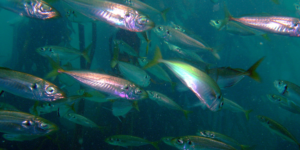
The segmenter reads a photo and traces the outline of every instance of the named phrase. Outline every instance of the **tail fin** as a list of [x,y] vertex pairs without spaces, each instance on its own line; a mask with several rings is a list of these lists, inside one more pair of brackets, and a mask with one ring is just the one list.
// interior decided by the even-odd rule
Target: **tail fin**
[[60,74],[60,73],[66,71],[64,70],[54,61],[49,57],[48,58],[48,59],[50,63],[50,64],[53,69],[50,73],[47,74],[45,78],[47,79],[53,77],[54,77]]
[[88,63],[91,63],[91,61],[88,54],[91,49],[93,43],[91,43],[82,53],[82,55]]
[[181,111],[183,112],[186,119],[188,118],[188,114],[192,113],[192,111],[184,110]]
[[111,62],[111,67],[113,68],[117,65],[118,61],[119,53],[119,48],[117,43],[115,41],[114,43],[113,58]]
[[155,52],[153,60],[151,60],[148,64],[143,67],[143,69],[146,69],[151,67],[159,63],[160,62],[158,61],[162,59],[162,55],[159,47],[157,45]]
[[248,76],[255,80],[259,82],[261,82],[261,79],[259,75],[256,71],[256,69],[264,59],[266,57],[263,57],[260,59],[254,64],[246,71],[248,74]]
[[168,8],[164,9],[164,10],[160,12],[162,17],[165,22],[166,22],[167,18],[166,20],[166,13],[172,8]]
[[220,57],[218,53],[222,50],[224,46],[222,45],[220,45],[214,48],[211,48],[211,51],[214,57],[218,59],[220,59]]
[[230,13],[225,3],[224,4],[224,9],[225,17],[223,21],[222,21],[220,26],[219,29],[219,30],[223,28],[229,21],[234,19]]
[[245,115],[247,120],[249,120],[249,113],[253,111],[251,108],[250,110],[248,110],[244,111]]
[[147,43],[146,50],[146,55],[148,55],[149,47],[149,43],[150,45],[151,40],[149,40],[148,35],[146,30],[145,32],[141,32],[142,36],[143,36]]
[[139,110],[138,101],[134,101],[132,104],[133,108],[135,108],[137,111],[141,111]]
[[154,146],[157,150],[159,150],[158,143],[159,145],[160,141],[155,141],[157,142],[150,142],[150,144]]

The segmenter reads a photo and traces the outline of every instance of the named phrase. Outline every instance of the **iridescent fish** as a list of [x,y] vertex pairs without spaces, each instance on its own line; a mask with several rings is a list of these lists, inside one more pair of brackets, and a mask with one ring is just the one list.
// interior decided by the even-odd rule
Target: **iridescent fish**
[[2,68],[1,66],[0,71],[0,89],[6,92],[8,92],[18,96],[34,100],[41,101],[49,101],[47,102],[55,101],[59,99],[61,99],[66,98],[66,94],[54,84],[47,81],[41,78],[28,74],[21,72],[16,71],[6,68]]
[[147,68],[157,64],[161,62],[165,64],[180,80],[180,81],[192,91],[194,92],[194,93],[203,104],[212,111],[216,111],[221,110],[221,109],[223,105],[223,97],[220,89],[216,82],[204,72],[199,70],[196,68],[190,65],[183,62],[177,61],[172,61],[162,60],[162,56],[159,47],[157,47],[155,53],[155,55],[152,61],[147,64],[144,68]]
[[46,20],[44,19],[49,19],[54,18],[60,16],[59,12],[56,10],[51,6],[45,2],[41,0],[1,0],[0,3],[0,7],[16,13],[22,16],[26,16],[32,18],[41,19]]
[[120,146],[124,147],[133,146],[140,146],[149,144],[153,145],[156,149],[159,149],[157,144],[159,143],[155,142],[151,142],[142,138],[134,136],[126,135],[113,135],[115,136],[111,136],[105,139],[105,142],[112,145]]
[[280,108],[287,110],[293,113],[300,114],[300,106],[296,104],[291,100],[288,100],[288,99],[281,96],[272,94],[268,94],[267,96],[270,101],[278,105],[279,105]]
[[92,0],[88,1],[82,0],[62,0],[64,1],[71,7],[75,10],[78,11],[88,17],[95,20],[100,20],[105,22],[116,27],[134,32],[142,32],[150,29],[154,27],[155,26],[154,22],[140,12],[130,7],[120,4],[108,1],[98,0]]

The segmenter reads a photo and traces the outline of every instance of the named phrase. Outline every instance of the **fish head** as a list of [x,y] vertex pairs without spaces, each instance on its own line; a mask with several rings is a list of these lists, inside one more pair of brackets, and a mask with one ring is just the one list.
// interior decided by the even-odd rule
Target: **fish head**
[[287,93],[288,87],[286,83],[282,80],[275,80],[274,83],[275,88],[277,89],[280,94],[285,95],[283,94]]
[[38,117],[37,119],[36,117],[34,121],[37,127],[37,129],[46,134],[47,134],[57,131],[59,128],[53,123],[45,119],[41,118]]
[[171,36],[171,32],[167,26],[166,26],[159,25],[155,27],[153,31],[161,38],[165,39],[166,41],[170,41],[168,40]]
[[36,49],[36,52],[45,57],[48,56],[52,58],[54,55],[55,57],[55,51],[53,47],[49,46],[43,46],[45,47],[40,47]]
[[271,123],[269,119],[267,117],[258,115],[257,116],[258,119],[262,125],[267,127],[271,127]]
[[293,36],[295,36],[300,37],[300,22],[297,18],[297,22],[294,23],[292,28],[293,28],[294,31]]
[[147,58],[138,58],[138,63],[139,61],[140,66],[142,66],[142,67],[148,64],[148,62]]
[[217,93],[215,94],[214,94],[207,98],[209,98],[206,102],[210,101],[211,102],[208,107],[210,107],[208,108],[212,111],[220,111],[222,108],[224,104],[224,100],[222,95],[221,93]]
[[216,28],[216,29],[220,29],[220,28],[222,25],[222,20],[210,20],[210,25]]
[[105,139],[105,142],[112,145],[119,145],[119,144],[121,141],[122,140],[116,137],[109,137]]
[[151,29],[155,27],[155,23],[148,17],[144,15],[137,11],[129,11],[125,13],[124,20],[128,26],[129,26],[131,31],[136,32],[142,32]]
[[280,103],[282,101],[282,97],[277,95],[271,94],[267,94],[267,98],[271,101],[276,103]]
[[202,131],[201,130],[198,134],[198,135],[203,137],[212,138],[212,139],[215,138],[215,134],[213,132],[206,130]]
[[148,95],[148,97],[152,100],[156,100],[160,98],[159,94],[157,92],[151,91],[146,91]]
[[125,93],[126,93],[126,97],[127,99],[136,100],[144,99],[148,97],[148,96],[147,92],[134,84],[129,84],[131,85],[124,85],[124,87],[122,88]]
[[44,19],[49,19],[54,18],[60,16],[59,12],[50,5],[43,1],[33,0],[35,1],[28,1],[24,2],[24,6],[25,8],[29,14],[27,14],[31,17],[46,20]]
[[166,144],[172,146],[172,139],[175,137],[164,137],[160,139]]
[[179,149],[187,150],[194,149],[195,144],[194,144],[193,140],[192,142],[189,138],[185,138],[179,137],[177,138],[173,138],[171,141],[172,145]]
[[32,84],[30,88],[30,89],[33,93],[34,97],[34,99],[48,101],[55,101],[59,99],[63,99],[67,97],[66,96],[65,92],[60,89],[55,85],[47,81],[43,80],[42,81],[33,83]]

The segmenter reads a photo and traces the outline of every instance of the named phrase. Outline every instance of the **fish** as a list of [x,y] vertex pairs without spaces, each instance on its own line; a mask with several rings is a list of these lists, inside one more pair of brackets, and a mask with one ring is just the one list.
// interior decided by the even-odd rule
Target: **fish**
[[216,58],[220,59],[218,52],[221,49],[215,49],[208,46],[201,41],[197,40],[194,38],[186,34],[169,26],[157,25],[153,30],[156,34],[158,37],[171,44],[173,44],[183,49],[187,49],[191,51],[202,52],[211,52]]
[[61,117],[66,119],[72,122],[86,127],[95,128],[100,129],[98,130],[103,130],[104,128],[105,127],[98,126],[96,123],[89,119],[83,116],[72,112],[69,112],[63,115],[61,115]]
[[277,34],[281,35],[292,36],[300,37],[300,29],[299,24],[300,26],[300,21],[298,18],[283,16],[246,16],[238,18],[236,18],[232,17],[225,5],[225,20],[223,24],[222,22],[222,26],[226,25],[228,21],[234,21],[257,30],[269,33]]
[[129,55],[136,57],[138,57],[138,52],[135,51],[132,47],[122,40],[118,40],[114,39],[114,43],[119,45],[117,46],[119,47],[121,52],[124,52],[128,54]]
[[173,138],[176,138],[174,137],[164,137],[160,139],[166,144],[170,146],[173,146],[172,142],[171,142]]
[[142,32],[151,29],[155,26],[155,24],[150,18],[143,14],[139,11],[127,6],[120,4],[108,1],[98,0],[92,0],[88,1],[82,0],[62,0],[65,2],[71,7],[75,10],[92,19],[97,20],[103,21],[115,27],[134,32]]
[[207,108],[208,108],[212,111],[218,111],[222,109],[224,103],[223,102],[223,97],[220,89],[216,82],[209,76],[204,72],[186,63],[179,61],[173,61],[163,60],[162,57],[159,47],[156,47],[155,54],[153,60],[143,67],[145,69],[150,67],[159,63],[163,63],[174,73],[176,77],[196,95],[201,102],[205,104]]
[[188,118],[188,114],[192,112],[191,111],[185,110],[181,107],[174,101],[165,95],[161,93],[155,91],[151,91],[147,90],[146,92],[148,93],[149,98],[157,103],[158,105],[168,107],[166,108],[182,111],[185,117]]
[[79,12],[72,9],[68,9],[66,12],[66,15],[65,15],[68,19],[69,20],[72,22],[77,23],[86,23],[95,22],[95,20],[89,18]]
[[57,10],[47,3],[41,0],[1,0],[0,3],[0,7],[16,13],[22,16],[26,16],[26,17],[44,20],[49,19],[56,18],[60,16],[59,12]]
[[2,137],[7,140],[10,141],[28,141],[33,140],[42,136],[37,135],[17,134],[3,134]]
[[173,146],[181,150],[209,150],[222,150],[234,150],[236,149],[231,146],[218,140],[213,139],[200,136],[183,136],[181,137],[173,138],[172,141]]
[[277,89],[279,93],[287,98],[292,100],[298,105],[300,105],[300,87],[297,85],[291,82],[283,80],[275,80],[274,83],[275,88]]
[[11,105],[6,103],[0,102],[0,111],[3,110],[16,111],[20,111],[20,110]]
[[41,136],[48,135],[58,130],[58,127],[53,123],[47,120],[40,117],[35,116],[31,114],[26,113],[17,111],[10,111],[2,110],[4,111],[0,111],[0,132],[11,134],[19,134],[34,135]]
[[60,60],[70,61],[80,57],[80,56],[84,57],[87,62],[90,63],[91,61],[88,54],[92,46],[92,42],[83,52],[81,52],[78,50],[73,48],[69,48],[58,46],[51,45],[47,46],[40,47],[36,49],[36,52],[45,57],[47,56],[55,60],[59,59]]
[[4,91],[21,97],[30,99],[38,101],[43,101],[50,102],[65,98],[66,98],[66,96],[65,92],[58,88],[57,86],[50,82],[41,78],[31,75],[26,73],[20,72],[6,68],[0,67],[0,89]]
[[[256,35],[261,36],[267,40],[270,40],[267,34],[264,32],[256,30],[241,24],[233,21],[228,21],[226,25],[223,26],[222,25],[224,20],[211,20],[209,24],[219,30],[221,30],[225,28],[226,31],[232,34],[242,36],[254,36]],[[222,29],[221,27],[222,26]]]
[[291,112],[293,113],[300,114],[300,106],[296,104],[291,100],[288,100],[287,98],[277,95],[272,94],[268,94],[267,96],[270,101],[276,104],[281,108]]
[[237,141],[226,135],[212,131],[205,130],[203,131],[198,131],[196,134],[199,136],[209,138],[220,141],[221,142],[225,143],[231,146],[237,150],[244,150],[250,147],[246,145],[242,145],[237,142]]
[[[168,74],[162,67],[158,65],[154,65],[154,66],[147,68],[146,71],[148,71],[148,72],[156,77],[161,80],[172,83],[172,79],[171,78]],[[138,58],[138,61],[141,67],[143,67],[149,63],[148,59],[146,58]]]
[[138,10],[147,14],[152,13],[157,13],[161,14],[162,17],[164,21],[168,20],[166,18],[166,14],[170,9],[171,8],[167,8],[161,11],[158,10],[141,1],[137,0],[120,0],[124,3],[130,7],[134,8]]
[[106,96],[100,92],[95,90],[88,91],[83,89],[81,89],[77,91],[78,96],[79,95],[83,95],[85,100],[87,100],[100,103],[107,102],[111,100],[106,98],[108,97]]
[[261,124],[268,129],[269,129],[270,132],[275,134],[279,136],[283,139],[291,142],[297,144],[300,149],[300,145],[295,137],[284,127],[280,124],[273,120],[267,117],[263,116],[257,115],[257,117]]
[[245,113],[246,119],[249,120],[249,113],[253,111],[252,109],[248,110],[246,110],[242,107],[236,103],[226,98],[224,98],[224,104],[223,108],[233,112],[241,112]]
[[233,86],[240,82],[245,76],[249,76],[250,77],[258,82],[261,82],[261,79],[259,75],[256,71],[257,68],[264,59],[266,57],[263,57],[260,59],[255,63],[246,71],[242,69],[236,68],[227,67],[223,67],[208,69],[207,72],[209,76],[213,78],[221,89],[228,88]]
[[111,136],[105,139],[105,142],[112,145],[120,146],[124,147],[133,146],[140,146],[149,144],[153,145],[156,149],[159,149],[158,144],[158,142],[151,142],[145,139],[139,137],[128,135],[114,135],[112,136]]
[[79,82],[80,84],[108,95],[115,98],[121,98],[131,100],[139,100],[144,99],[148,97],[147,92],[134,83],[131,82],[127,80],[109,75],[87,71],[79,71],[81,70],[73,71],[68,71],[64,70],[56,63],[50,58],[48,58],[52,67],[55,68],[45,77],[48,78],[55,76],[59,74],[65,74]]
[[139,112],[138,104],[137,106],[137,101],[135,101],[132,103],[126,100],[119,99],[121,100],[117,100],[113,102],[112,109],[112,114],[117,117],[121,117],[125,118],[127,113],[133,108],[136,108]]

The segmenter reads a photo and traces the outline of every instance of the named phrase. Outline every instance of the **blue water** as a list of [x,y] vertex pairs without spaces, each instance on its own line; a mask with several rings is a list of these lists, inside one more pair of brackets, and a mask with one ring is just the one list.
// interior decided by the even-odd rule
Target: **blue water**
[[[110,111],[102,108],[111,108],[111,102],[101,104],[84,100],[76,104],[77,113],[85,116],[99,125],[109,127],[105,132],[80,126],[58,117],[55,112],[41,116],[59,125],[60,130],[50,135],[51,139],[43,137],[29,141],[18,142],[14,141],[8,141],[0,137],[0,148],[22,150],[31,149],[71,149],[90,150],[94,149],[105,150],[121,150],[125,149],[140,150],[151,150],[156,148],[150,145],[127,148],[109,145],[103,140],[112,135],[121,134],[132,135],[144,138],[150,141],[157,141],[166,136],[171,136],[175,137],[187,135],[194,135],[199,130],[211,130],[225,134],[235,139],[241,144],[253,146],[258,150],[278,150],[287,149],[292,150],[297,149],[297,145],[282,139],[277,135],[273,134],[260,124],[255,115],[264,115],[278,122],[294,135],[296,139],[300,140],[298,115],[284,110],[267,100],[265,95],[271,93],[278,94],[272,82],[277,79],[287,80],[300,85],[299,71],[298,67],[300,39],[296,37],[269,34],[270,42],[259,36],[251,36],[245,37],[229,34],[225,31],[219,31],[208,24],[211,19],[224,19],[223,5],[224,1],[220,0],[216,3],[206,0],[183,0],[179,1],[167,0],[156,1],[144,0],[144,2],[159,10],[171,8],[167,15],[167,20],[182,26],[200,37],[212,47],[223,45],[224,49],[220,53],[221,59],[217,60],[207,54],[203,54],[203,59],[220,67],[229,66],[235,68],[247,69],[261,57],[266,56],[257,70],[262,79],[261,84],[247,77],[235,86],[221,91],[225,97],[234,101],[246,109],[254,109],[250,114],[250,119],[247,121],[243,113],[235,113],[225,110],[214,112],[197,107],[187,108],[199,101],[192,91],[182,92],[173,91],[170,84],[157,82],[144,89],[158,91],[167,95],[185,109],[193,111],[186,120],[182,112],[168,109],[160,106],[149,99],[142,100],[138,104],[141,112],[132,109],[121,123]],[[43,77],[51,70],[48,60],[36,53],[35,48],[46,45],[70,45],[79,49],[80,42],[84,42],[83,48],[91,43],[93,31],[92,23],[81,24],[84,30],[84,40],[80,41],[78,24],[70,22],[63,14],[59,19],[41,20],[22,17],[15,13],[2,9],[0,13],[1,52],[0,57],[1,66]],[[233,16],[239,16],[265,13],[280,16],[298,17],[293,4],[297,0],[281,0],[279,5],[274,4],[271,0],[249,0],[231,1],[225,1],[228,8]],[[108,74],[116,75],[117,71],[110,68],[110,61],[112,57],[112,51],[110,47],[110,38],[116,38],[117,28],[99,21],[94,23],[96,27],[96,42],[95,52],[90,70],[100,70]],[[34,105],[34,101],[15,96],[6,92],[3,97],[0,97],[0,101],[10,104],[25,112],[29,112],[29,108]],[[148,58],[152,58],[156,44],[160,47],[164,56],[167,60],[172,57],[163,41],[156,36],[154,32],[150,31],[151,44]],[[118,35],[121,39],[129,39],[128,43],[135,46],[145,56],[146,42],[139,32],[135,34],[140,38],[135,40],[131,37]],[[70,95],[74,95],[79,88],[79,84],[64,89]],[[160,15],[150,14],[157,25],[165,24]],[[52,5],[62,14],[66,13],[60,2],[56,2]],[[159,146],[161,150],[169,150],[176,149],[161,142]],[[80,58],[70,61],[75,68],[80,68]],[[162,65],[175,82],[180,82],[166,67]],[[61,85],[56,79],[54,84]]]

